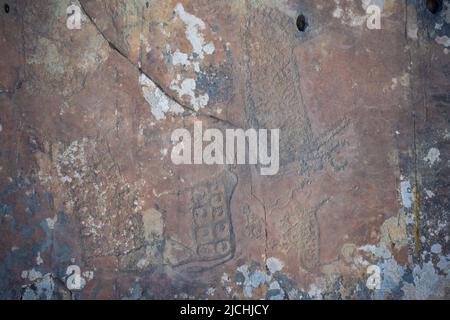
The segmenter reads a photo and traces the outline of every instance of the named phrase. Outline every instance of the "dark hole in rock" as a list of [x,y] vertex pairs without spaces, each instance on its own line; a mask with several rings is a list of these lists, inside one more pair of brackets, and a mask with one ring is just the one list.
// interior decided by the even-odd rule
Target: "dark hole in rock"
[[297,18],[296,23],[297,29],[302,32],[306,31],[308,25],[306,19],[306,17],[302,14],[300,14]]
[[443,4],[443,0],[426,0],[426,6],[427,8],[431,13],[435,14],[442,10]]
[[4,4],[4,10],[7,14],[8,12],[9,14],[10,8],[8,4]]

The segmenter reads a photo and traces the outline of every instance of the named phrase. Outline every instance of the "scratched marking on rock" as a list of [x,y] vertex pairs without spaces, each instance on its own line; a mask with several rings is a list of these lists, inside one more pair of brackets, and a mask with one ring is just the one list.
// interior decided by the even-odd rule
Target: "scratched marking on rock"
[[190,271],[200,271],[225,262],[232,258],[235,252],[235,239],[230,208],[230,201],[236,182],[234,177],[227,173],[223,173],[217,177],[199,184],[188,191],[190,200],[192,204],[190,209],[192,216],[192,222],[193,240],[194,246],[193,251],[195,254],[186,261],[179,264],[179,266],[187,266]]

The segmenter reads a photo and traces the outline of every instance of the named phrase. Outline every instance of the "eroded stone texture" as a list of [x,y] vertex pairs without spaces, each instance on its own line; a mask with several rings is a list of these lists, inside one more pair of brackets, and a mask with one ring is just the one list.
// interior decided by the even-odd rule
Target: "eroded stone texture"
[[[446,0],[441,11],[432,15],[422,1],[291,1],[285,0],[237,1],[172,1],[22,0],[8,1],[10,12],[0,12],[0,110],[0,235],[0,297],[11,299],[153,299],[157,298],[330,299],[406,299],[448,298],[449,274],[448,133],[450,5]],[[179,127],[192,131],[197,120],[204,128],[280,129],[280,170],[275,176],[262,176],[257,165],[173,165],[171,133]],[[372,3],[382,8],[381,31],[367,28],[367,9]],[[72,4],[81,11],[81,30],[67,28],[67,8]],[[380,286],[375,291],[370,285],[374,265],[380,274]],[[302,13],[308,22],[305,32],[297,30],[296,20]],[[81,277],[77,288],[73,272]]]

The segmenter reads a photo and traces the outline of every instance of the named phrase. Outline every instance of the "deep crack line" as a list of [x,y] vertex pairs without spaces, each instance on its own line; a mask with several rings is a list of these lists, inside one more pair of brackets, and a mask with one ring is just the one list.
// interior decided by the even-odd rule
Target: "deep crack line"
[[185,105],[175,97],[167,92],[148,74],[144,71],[129,58],[127,54],[126,54],[119,48],[110,40],[108,38],[103,32],[93,19],[88,13],[80,1],[80,6],[83,12],[100,35],[108,44],[111,49],[115,51],[121,56],[128,61],[128,63],[134,67],[139,73],[144,75],[152,81],[158,89],[162,91],[165,95],[177,103],[184,108],[190,111],[197,112],[193,109]]
[[144,75],[146,77],[165,95],[172,100],[178,104],[187,111],[192,112],[201,116],[210,118],[216,121],[222,122],[228,126],[236,128],[238,127],[231,122],[213,115],[197,111],[195,109],[188,106],[175,96],[169,93],[160,85],[147,73],[138,65],[137,65],[130,59],[126,53],[125,53],[117,46],[107,37],[87,11],[81,1],[79,1],[80,7],[84,14],[97,31],[100,36],[106,41],[111,49],[117,53],[128,62],[132,67],[138,71],[140,75]]

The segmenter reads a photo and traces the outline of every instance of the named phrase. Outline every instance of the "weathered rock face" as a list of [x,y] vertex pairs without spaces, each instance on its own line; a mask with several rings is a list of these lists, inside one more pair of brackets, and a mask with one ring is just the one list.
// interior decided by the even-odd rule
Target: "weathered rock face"
[[[449,210],[450,4],[446,0],[433,15],[424,1],[309,1],[267,0],[251,1],[61,0],[31,1],[0,1],[0,109],[0,297],[6,299],[194,298],[303,299],[406,299],[449,298]],[[280,167],[276,175],[261,175],[261,165],[176,164],[170,159],[175,145],[170,138],[174,130],[185,127],[191,133],[201,120],[202,129],[280,129],[279,151]],[[381,30],[369,28],[373,5],[381,11]],[[306,30],[298,31],[298,16],[305,16]]]

